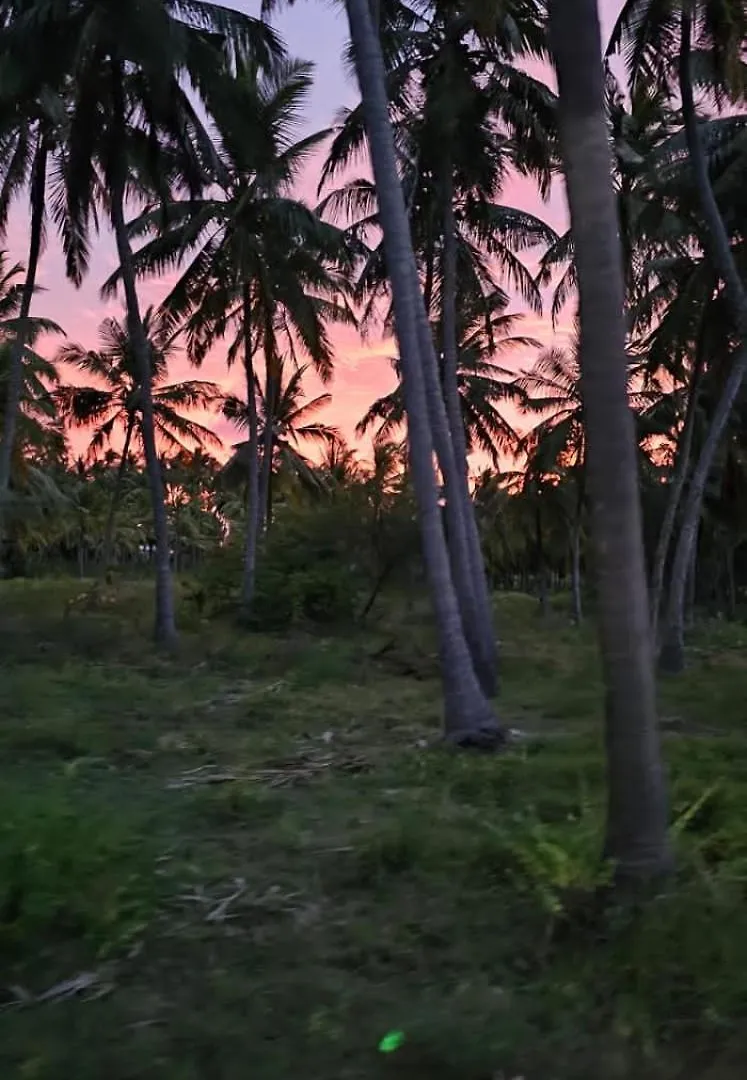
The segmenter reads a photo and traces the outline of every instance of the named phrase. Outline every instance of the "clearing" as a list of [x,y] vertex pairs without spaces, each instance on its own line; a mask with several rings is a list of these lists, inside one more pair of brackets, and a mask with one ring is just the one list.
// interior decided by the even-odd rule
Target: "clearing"
[[[507,595],[495,600],[505,675],[500,707],[504,721],[532,735],[502,757],[450,754],[429,746],[441,719],[435,658],[424,609],[392,611],[372,629],[328,635],[252,636],[185,611],[185,640],[177,658],[160,657],[149,644],[149,587],[121,585],[102,607],[71,603],[81,584],[48,580],[0,587],[0,1076],[22,1080],[329,1080],[400,1077],[410,1080],[586,1080],[592,1077],[737,1077],[745,1074],[747,1003],[747,628],[704,623],[695,634],[689,673],[661,688],[680,875],[669,891],[645,908],[601,912],[594,905],[604,804],[599,681],[592,630],[575,631],[559,611],[542,620],[528,597]],[[391,1055],[376,1051],[382,1035],[404,1030],[405,1044]]]

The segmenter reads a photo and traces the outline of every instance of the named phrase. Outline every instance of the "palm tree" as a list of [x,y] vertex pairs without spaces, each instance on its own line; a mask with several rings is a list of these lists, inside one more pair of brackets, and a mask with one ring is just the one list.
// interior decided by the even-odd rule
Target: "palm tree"
[[[22,477],[27,465],[47,458],[58,460],[64,456],[65,439],[55,403],[56,388],[59,383],[59,374],[55,365],[35,352],[27,345],[24,349],[23,381],[20,400],[20,409],[17,419],[14,452],[11,462],[11,488],[17,477]],[[13,339],[0,343],[0,408],[6,405],[6,396],[14,348]]]
[[[203,197],[174,202],[167,207],[165,229],[159,207],[145,213],[136,226],[141,233],[156,227],[160,234],[141,249],[135,261],[139,273],[159,272],[187,260],[187,266],[163,305],[186,327],[190,356],[199,364],[214,343],[231,332],[228,363],[242,354],[246,389],[248,444],[242,457],[247,469],[247,526],[242,593],[243,608],[251,607],[258,535],[269,484],[267,469],[259,476],[259,445],[255,382],[255,356],[265,354],[265,396],[270,403],[278,396],[283,354],[305,352],[325,382],[331,375],[333,353],[326,327],[327,321],[352,321],[345,299],[351,254],[343,232],[321,221],[309,208],[291,195],[292,186],[324,132],[298,140],[296,134],[311,85],[311,65],[289,60],[264,76],[250,65],[239,68],[237,80],[216,106],[213,114],[220,138],[220,161],[216,189]],[[263,459],[268,469],[272,458],[265,445]]]
[[[126,322],[108,317],[99,328],[99,348],[91,351],[76,343],[68,343],[59,350],[55,362],[71,365],[97,382],[94,386],[64,386],[56,394],[63,415],[72,425],[93,431],[88,450],[89,458],[94,458],[112,442],[113,436],[123,434],[123,445],[104,535],[103,568],[107,568],[111,560],[115,518],[133,445],[143,454],[146,440],[144,422],[142,377]],[[192,380],[167,384],[168,368],[177,351],[172,325],[166,316],[150,307],[143,315],[143,327],[148,344],[154,427],[159,443],[172,450],[186,450],[207,445],[218,447],[221,442],[211,430],[184,415],[184,410],[207,408],[223,400],[222,391],[214,383]]]
[[0,103],[0,234],[6,234],[10,208],[22,190],[28,188],[30,207],[29,253],[18,309],[18,320],[9,366],[7,392],[5,396],[2,440],[0,444],[0,500],[8,488],[23,387],[24,348],[34,339],[34,328],[29,319],[33,297],[37,291],[36,284],[39,260],[44,247],[46,229],[48,176],[60,126],[65,120],[64,102],[52,87],[44,86],[37,96],[28,96],[25,86],[11,99]]
[[3,544],[3,508],[8,496],[15,463],[17,467],[19,450],[44,443],[49,437],[52,419],[48,387],[56,378],[56,372],[33,348],[38,337],[45,333],[62,334],[62,330],[56,323],[44,318],[29,318],[26,304],[27,284],[19,281],[29,277],[20,263],[11,264],[6,251],[0,249],[0,348],[2,355],[0,366],[0,550]]
[[[285,364],[282,360],[277,368],[279,377],[278,388],[273,401],[269,402],[261,386],[256,383],[258,429],[264,456],[269,445],[271,459],[265,472],[269,479],[264,495],[266,500],[263,515],[268,528],[272,520],[273,476],[284,475],[300,483],[303,487],[318,490],[320,486],[320,477],[314,465],[300,450],[306,443],[331,447],[336,446],[340,440],[337,429],[316,419],[318,413],[330,404],[332,398],[327,392],[306,401],[302,378],[309,367],[305,365],[292,371],[285,382]],[[247,475],[246,458],[252,452],[248,441],[234,445],[234,454],[223,469],[223,475],[230,481]],[[230,396],[223,405],[223,414],[239,428],[248,429],[250,418],[246,401]]]
[[436,447],[443,466],[448,465],[453,478],[457,473],[444,404],[438,382],[438,370],[409,230],[407,210],[398,174],[394,139],[389,117],[383,56],[367,0],[347,0],[347,11],[375,179],[379,214],[391,283],[396,327],[402,365],[403,393],[408,423],[408,440],[411,476],[418,506],[424,554],[438,626],[445,700],[447,736],[456,743],[494,741],[502,736],[475,670],[474,659],[480,652],[469,649],[445,541],[433,460]]
[[600,640],[606,686],[606,732],[608,784],[606,855],[615,861],[618,877],[641,881],[669,870],[672,858],[667,836],[667,807],[658,733],[633,421],[627,398],[627,365],[625,353],[624,287],[605,110],[599,22],[596,0],[550,0],[550,38],[558,76],[561,139],[580,296],[581,366],[592,533],[600,602]]
[[[224,93],[232,64],[253,55],[268,63],[282,52],[274,34],[264,23],[207,0],[149,0],[114,11],[109,0],[71,0],[50,7],[45,0],[29,0],[22,20],[12,20],[0,44],[22,70],[26,65],[40,83],[70,87],[69,119],[64,142],[64,242],[68,274],[77,285],[88,268],[90,228],[101,206],[115,235],[127,312],[129,338],[139,365],[143,438],[156,541],[156,638],[170,645],[176,638],[167,515],[156,438],[148,343],[140,310],[132,248],[126,222],[126,202],[139,190],[149,191],[164,202],[182,182],[196,193],[206,181],[206,167],[215,156],[189,88],[210,116],[213,101]],[[44,65],[38,64],[39,26],[55,45],[43,51]]]
[[[398,8],[395,25],[383,27],[387,42],[389,113],[395,129],[398,170],[407,198],[411,230],[422,276],[426,311],[437,311],[441,359],[440,402],[434,373],[426,369],[431,407],[436,410],[434,431],[447,493],[446,508],[455,582],[475,658],[487,690],[495,687],[495,648],[487,584],[467,481],[467,457],[457,381],[456,278],[462,297],[485,297],[487,306],[497,287],[491,260],[536,308],[540,304],[539,291],[515,252],[555,237],[549,228],[531,215],[494,204],[509,166],[537,172],[543,185],[548,184],[553,96],[547,87],[519,71],[512,62],[518,37],[527,51],[541,48],[540,9],[531,4],[508,7],[486,21],[437,3],[426,21],[416,9]],[[371,184],[358,180],[327,197],[322,206],[337,212],[357,211],[356,231],[366,233],[379,223]],[[360,107],[346,115],[331,150],[322,180],[333,176],[363,146],[365,135]],[[387,290],[384,244],[378,244],[365,265],[359,284],[369,314]],[[427,322],[420,322],[424,350],[430,351]],[[448,439],[442,433],[441,404],[446,410]]]
[[[457,391],[459,396],[466,452],[480,451],[488,455],[498,468],[501,455],[515,451],[519,441],[517,433],[501,412],[501,406],[508,402],[521,405],[525,395],[516,382],[515,373],[495,363],[493,358],[524,348],[539,348],[539,343],[534,338],[513,332],[518,328],[522,317],[505,313],[507,300],[499,289],[490,298],[482,297],[474,307],[465,300],[460,309],[458,336]],[[398,357],[391,361],[398,378],[398,384],[392,392],[376,400],[369,408],[357,427],[357,433],[362,436],[375,424],[379,424],[377,439],[387,439],[404,423],[405,417],[400,374],[401,362]],[[438,336],[437,323],[433,333]]]
[[672,566],[661,657],[664,669],[675,672],[684,667],[684,607],[687,578],[691,563],[706,486],[718,448],[747,371],[747,287],[737,265],[725,219],[710,174],[703,125],[698,118],[694,93],[695,69],[708,69],[707,88],[736,103],[743,94],[741,53],[747,32],[747,12],[740,0],[700,0],[695,4],[659,5],[650,0],[627,0],[615,26],[608,50],[626,46],[632,83],[653,79],[665,85],[671,81],[672,42],[679,45],[675,80],[681,103],[686,145],[698,196],[701,221],[699,239],[722,280],[734,330],[741,344],[732,361],[730,376],[725,383],[689,485]]

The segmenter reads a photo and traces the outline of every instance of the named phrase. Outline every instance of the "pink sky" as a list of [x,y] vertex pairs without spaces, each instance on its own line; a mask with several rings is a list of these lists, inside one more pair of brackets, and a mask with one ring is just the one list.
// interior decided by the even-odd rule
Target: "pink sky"
[[[308,130],[317,130],[330,125],[340,107],[356,104],[356,89],[343,70],[341,55],[347,31],[342,4],[312,0],[303,0],[274,20],[291,54],[315,63],[315,81],[308,112]],[[96,346],[98,325],[107,315],[122,315],[120,300],[104,302],[99,298],[99,287],[117,265],[113,238],[104,230],[93,248],[90,273],[78,291],[66,280],[63,261],[55,235],[50,228],[50,241],[41,265],[39,282],[47,291],[36,301],[36,313],[56,320],[65,330],[69,338],[90,347]],[[336,330],[334,335],[337,357],[335,379],[331,389],[333,400],[324,419],[338,426],[345,436],[352,438],[354,426],[372,400],[392,387],[392,373],[386,358],[393,352],[391,343],[373,340],[363,343],[349,330]],[[562,192],[556,189],[548,203],[543,203],[532,183],[517,178],[508,184],[501,201],[535,213],[557,229],[565,227],[566,214]],[[27,245],[28,215],[24,202],[14,210],[6,243],[13,258],[25,262]],[[241,369],[226,374],[223,349],[217,348],[197,376],[219,382],[228,388],[241,389]],[[548,343],[559,337],[547,320],[528,314],[520,331]],[[140,290],[143,306],[160,301],[169,283],[163,279],[142,283]],[[603,35],[605,40],[621,4],[619,0],[600,0]],[[313,201],[319,168],[311,165],[301,193]],[[223,0],[228,6],[257,15],[260,6],[253,0]],[[230,425],[210,419],[227,446],[237,438]],[[195,375],[184,358],[173,365],[173,379]],[[532,354],[517,355],[512,363],[520,366],[532,363]],[[310,397],[321,388],[310,378],[307,389]],[[54,342],[44,351],[53,352]]]

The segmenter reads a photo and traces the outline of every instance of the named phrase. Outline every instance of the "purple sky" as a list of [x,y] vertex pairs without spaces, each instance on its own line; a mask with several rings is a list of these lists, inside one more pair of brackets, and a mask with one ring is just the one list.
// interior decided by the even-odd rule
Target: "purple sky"
[[[341,107],[355,104],[356,89],[342,67],[341,56],[347,29],[342,4],[319,0],[302,0],[273,19],[291,54],[315,63],[315,81],[308,112],[308,128],[314,131],[330,124]],[[35,311],[60,323],[70,338],[90,347],[96,345],[97,327],[104,316],[122,314],[118,300],[103,303],[98,296],[100,284],[117,265],[113,241],[107,230],[95,242],[89,277],[78,291],[66,281],[63,261],[55,235],[50,228],[50,241],[40,269],[40,283],[47,291],[38,298]],[[354,335],[347,332],[336,334],[338,358],[329,419],[350,436],[355,423],[375,395],[389,389],[392,374],[385,358],[390,351],[386,344],[370,342],[363,346]],[[503,201],[536,213],[557,228],[563,228],[565,215],[561,192],[555,192],[549,204],[543,204],[532,185],[523,180],[508,184]],[[25,262],[28,224],[27,208],[24,202],[15,209],[6,242],[12,257]],[[215,351],[202,370],[203,376],[230,385],[241,385],[238,371],[227,378],[220,349]],[[522,331],[550,342],[554,333],[547,321],[528,316]],[[162,299],[165,282],[145,282],[141,287],[143,306]],[[601,0],[603,32],[606,39],[621,0]],[[223,0],[238,10],[257,14],[260,6],[252,0]],[[311,175],[303,193],[313,198],[317,177]],[[234,436],[230,429],[220,424],[220,433],[229,444]],[[187,373],[186,361],[175,365],[175,378]],[[318,387],[310,381],[309,393],[317,392]],[[520,358],[522,363],[531,362],[531,356]],[[53,352],[53,343],[44,351]]]

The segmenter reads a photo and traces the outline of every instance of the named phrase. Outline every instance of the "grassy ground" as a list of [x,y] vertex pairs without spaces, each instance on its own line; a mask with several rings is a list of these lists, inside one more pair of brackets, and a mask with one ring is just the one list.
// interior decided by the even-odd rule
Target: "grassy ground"
[[[496,601],[504,664],[503,719],[533,736],[503,758],[451,755],[425,745],[440,723],[434,651],[422,613],[403,614],[365,632],[325,638],[241,636],[231,627],[193,621],[178,658],[161,658],[148,644],[148,594],[121,588],[103,608],[65,607],[79,585],[48,583],[3,585],[0,600],[0,1076],[30,1080],[349,1080],[406,1077],[410,1080],[585,1080],[592,1077],[735,1077],[745,1075],[747,1001],[747,737],[747,629],[714,624],[700,628],[686,676],[661,688],[680,875],[669,891],[641,910],[595,912],[591,897],[602,878],[597,861],[603,810],[599,680],[591,632],[571,629],[560,613],[540,623],[530,599],[508,595]],[[406,1031],[404,1047],[390,1055],[377,1053],[377,1041],[392,1028]]]

